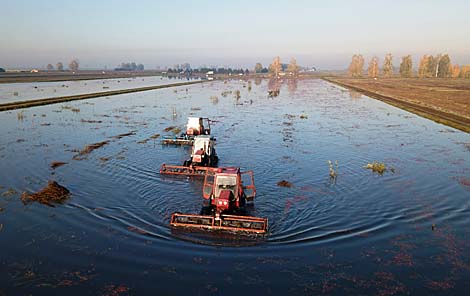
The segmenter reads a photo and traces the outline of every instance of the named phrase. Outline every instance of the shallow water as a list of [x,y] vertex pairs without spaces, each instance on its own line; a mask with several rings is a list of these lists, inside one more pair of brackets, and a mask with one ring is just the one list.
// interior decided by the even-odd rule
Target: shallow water
[[[463,294],[470,286],[469,224],[470,220],[470,136],[361,95],[349,92],[322,80],[302,80],[283,84],[278,98],[266,98],[269,81],[253,83],[251,92],[244,81],[215,82],[31,108],[18,115],[18,111],[0,113],[0,195],[12,189],[19,193],[0,197],[0,247],[0,294],[44,294],[58,293],[119,295],[153,293],[171,295],[187,292],[200,295],[277,294]],[[207,116],[214,120],[212,130],[217,139],[219,166],[237,165],[244,170],[254,170],[258,196],[249,214],[270,219],[269,235],[264,239],[242,239],[176,232],[169,228],[169,217],[174,211],[198,213],[202,205],[201,180],[160,176],[157,171],[162,163],[179,164],[188,157],[189,149],[164,146],[150,137],[173,125],[183,127],[189,115]],[[50,179],[55,179],[73,193],[67,204],[53,208],[38,204],[23,205],[19,199],[21,191],[39,191]],[[111,142],[80,160],[73,160],[77,149],[106,140]],[[382,176],[363,167],[373,161],[384,162],[389,169]],[[329,178],[328,160],[339,162],[337,179]],[[241,99],[236,100],[233,93],[223,97],[221,92],[241,90]],[[50,168],[51,161],[63,161],[68,163],[54,170]],[[277,187],[279,180],[291,181],[293,188]],[[136,134],[118,139],[113,137],[131,131]]]
[[0,84],[0,104],[18,101],[24,101],[65,96],[75,95],[98,92],[144,87],[149,86],[169,84],[174,83],[176,79],[172,79],[167,77],[155,76],[149,76],[147,77],[131,77],[112,79],[80,80],[70,81],[46,82],[18,83],[10,83]]

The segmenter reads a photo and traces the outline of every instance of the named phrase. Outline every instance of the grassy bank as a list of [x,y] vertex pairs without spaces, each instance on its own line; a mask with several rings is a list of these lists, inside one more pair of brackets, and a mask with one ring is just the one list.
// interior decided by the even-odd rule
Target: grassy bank
[[416,79],[412,78],[408,79],[394,78],[376,80],[365,78],[361,79],[338,77],[325,77],[324,79],[330,82],[358,92],[429,119],[458,129],[466,132],[470,132],[470,81],[462,79]]
[[15,102],[0,104],[0,112],[3,111],[25,108],[58,103],[72,101],[88,99],[100,97],[139,92],[152,90],[165,88],[182,86],[201,83],[205,81],[192,81],[162,85],[129,89],[110,91],[77,95],[67,96],[34,100],[26,101]]

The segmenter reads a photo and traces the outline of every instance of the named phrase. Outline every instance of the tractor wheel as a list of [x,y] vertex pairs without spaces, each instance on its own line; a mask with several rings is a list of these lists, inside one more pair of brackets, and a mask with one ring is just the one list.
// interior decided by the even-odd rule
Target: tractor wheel
[[191,164],[191,160],[185,160],[183,166],[189,167]]

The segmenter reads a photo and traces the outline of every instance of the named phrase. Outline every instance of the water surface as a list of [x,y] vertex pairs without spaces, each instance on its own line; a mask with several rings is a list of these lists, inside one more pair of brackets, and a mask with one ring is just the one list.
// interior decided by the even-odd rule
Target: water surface
[[[404,294],[462,294],[470,288],[470,230],[470,135],[319,80],[301,80],[282,83],[279,97],[267,98],[266,92],[274,84],[265,80],[249,83],[242,81],[216,82],[30,108],[25,111],[0,112],[0,196],[0,247],[0,294],[19,294],[48,295],[52,293],[90,295],[163,294],[232,295],[343,294],[399,295]],[[207,116],[214,120],[212,130],[217,139],[217,150],[221,166],[232,165],[254,171],[258,196],[249,214],[269,218],[269,235],[262,241],[175,232],[168,226],[172,212],[198,213],[202,205],[201,180],[160,176],[157,171],[162,163],[180,164],[189,156],[189,149],[164,146],[151,137],[169,126],[184,126],[187,116]],[[23,205],[19,198],[20,192],[40,190],[52,178],[72,191],[72,198],[65,204],[53,208],[38,204]],[[111,142],[80,160],[72,160],[79,148],[106,140]],[[374,161],[384,162],[389,169],[382,176],[363,167]],[[338,164],[336,180],[329,178],[328,160]],[[50,168],[51,161],[63,161],[68,163],[54,170]],[[292,182],[293,188],[277,187],[280,180]],[[131,131],[136,134],[118,139],[113,136]],[[237,100],[233,94],[239,89],[242,97]],[[4,193],[11,189],[18,193]]]

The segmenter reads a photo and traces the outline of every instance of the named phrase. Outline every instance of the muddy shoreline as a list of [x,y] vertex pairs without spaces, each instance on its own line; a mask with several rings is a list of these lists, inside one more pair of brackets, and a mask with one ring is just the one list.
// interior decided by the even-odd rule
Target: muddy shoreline
[[192,81],[162,85],[153,86],[119,90],[102,92],[84,94],[42,99],[35,100],[14,102],[2,104],[0,104],[0,112],[5,111],[32,107],[58,103],[72,101],[88,99],[100,97],[139,92],[152,90],[173,87],[195,84],[205,82],[200,80],[198,81]]
[[332,83],[363,94],[370,97],[384,102],[404,110],[411,112],[420,116],[434,121],[460,130],[465,132],[470,133],[470,118],[468,118],[447,112],[430,107],[414,103],[393,97],[393,96],[384,95],[363,87],[331,77],[323,77],[324,80]]

